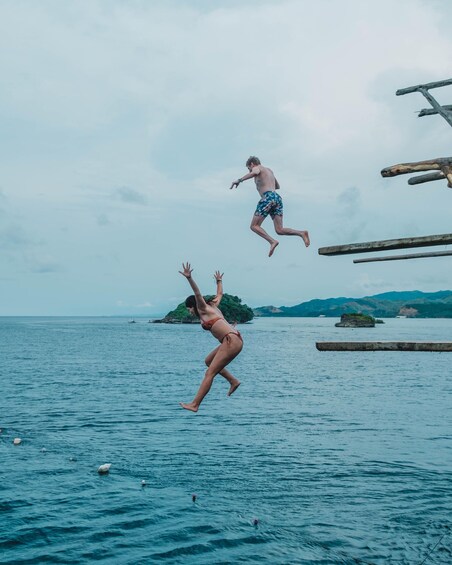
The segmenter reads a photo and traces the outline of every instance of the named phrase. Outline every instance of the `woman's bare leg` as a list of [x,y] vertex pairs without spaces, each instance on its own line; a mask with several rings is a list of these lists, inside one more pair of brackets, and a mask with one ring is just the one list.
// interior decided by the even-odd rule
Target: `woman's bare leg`
[[212,385],[214,377],[222,371],[240,352],[243,346],[241,341],[238,337],[236,338],[227,339],[228,335],[219,347],[216,354],[206,372],[203,380],[195,397],[191,403],[180,403],[183,408],[195,412],[197,412],[202,401],[209,391]]
[[[222,376],[230,383],[230,387],[227,395],[229,396],[241,385],[240,381],[231,374],[227,369],[223,369],[218,373]],[[205,364],[209,367],[212,362],[221,345],[216,348],[210,353],[208,355],[205,360]]]
[[276,233],[279,235],[294,235],[298,236],[302,238],[304,242],[306,247],[309,247],[310,243],[308,231],[304,230],[296,230],[291,228],[287,228],[283,227],[283,215],[276,215],[273,220]]
[[261,226],[265,218],[265,217],[258,215],[254,215],[250,227],[250,229],[257,234],[268,241],[270,244],[269,258],[271,256],[279,243],[279,242],[270,236]]

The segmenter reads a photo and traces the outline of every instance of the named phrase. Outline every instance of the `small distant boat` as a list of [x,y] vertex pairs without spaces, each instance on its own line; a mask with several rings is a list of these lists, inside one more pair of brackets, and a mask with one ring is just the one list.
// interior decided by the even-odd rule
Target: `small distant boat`
[[396,318],[403,319],[408,317],[405,315],[397,315]]
[[322,318],[326,317],[327,316],[322,314],[317,317]]
[[130,324],[136,323],[137,322],[133,319],[132,319],[127,322]]

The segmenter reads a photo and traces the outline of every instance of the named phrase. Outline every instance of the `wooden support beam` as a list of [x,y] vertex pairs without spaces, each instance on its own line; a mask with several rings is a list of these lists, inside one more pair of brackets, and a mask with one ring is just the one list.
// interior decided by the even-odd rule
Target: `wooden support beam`
[[444,174],[448,181],[447,186],[450,188],[452,188],[452,166],[450,165],[444,165],[446,166],[442,166],[441,169],[442,173]]
[[[423,109],[419,111],[418,117],[422,117],[431,115],[435,115],[439,113],[436,109],[430,108],[432,109]],[[446,111],[452,111],[452,105],[443,105],[442,108]]]
[[415,177],[411,177],[408,181],[409,186],[410,185],[415,185],[427,182],[439,180],[443,180],[447,177],[441,172],[432,172],[434,173],[430,173],[423,175],[419,175]]
[[421,342],[391,341],[369,342],[364,341],[360,342],[355,341],[353,342],[316,342],[316,348],[320,351],[406,351],[429,352],[452,352],[452,342]]
[[429,92],[429,89],[437,88],[445,86],[452,84],[452,79],[448,79],[446,80],[440,81],[424,84],[414,86],[402,89],[397,90],[396,93],[397,96],[406,94],[414,92],[419,92],[428,100],[436,114],[440,114],[452,127],[452,113],[440,104],[437,101]]
[[441,105],[437,101],[426,89],[420,89],[419,92],[421,92],[425,98],[429,101],[433,109],[435,109],[452,127],[452,113],[445,111]]
[[[431,170],[440,171],[448,181],[448,187],[452,189],[452,157],[447,157],[443,158],[437,158],[418,162],[404,163],[398,164],[382,169],[381,174],[385,178],[411,173],[427,171]],[[419,182],[427,182],[425,180]],[[434,180],[439,180],[436,177]]]
[[452,249],[451,251],[431,252],[410,254],[402,255],[398,255],[378,257],[373,257],[353,260],[353,263],[357,264],[359,263],[378,262],[385,261],[404,260],[411,259],[424,258],[435,257],[452,256]]
[[418,85],[397,90],[396,93],[397,96],[403,95],[421,90],[422,89],[428,90],[430,89],[437,88],[449,85],[452,85],[452,79],[448,79],[439,81],[423,84]]
[[452,244],[452,234],[440,234],[438,235],[433,235],[417,237],[412,237],[395,239],[367,242],[346,244],[319,248],[318,253],[322,255],[330,256],[371,252],[422,247]]

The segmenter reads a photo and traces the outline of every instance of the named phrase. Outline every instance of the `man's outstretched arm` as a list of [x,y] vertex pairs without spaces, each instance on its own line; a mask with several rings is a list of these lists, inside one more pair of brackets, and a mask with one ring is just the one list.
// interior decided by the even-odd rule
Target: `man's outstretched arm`
[[230,189],[234,188],[234,186],[238,186],[240,183],[244,181],[255,177],[260,174],[260,167],[256,166],[248,173],[242,177],[238,179],[231,184]]

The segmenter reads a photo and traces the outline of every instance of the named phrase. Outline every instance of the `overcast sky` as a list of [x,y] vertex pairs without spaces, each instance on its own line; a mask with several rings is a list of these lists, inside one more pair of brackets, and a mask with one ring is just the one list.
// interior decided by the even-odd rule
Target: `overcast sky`
[[[213,271],[224,270],[225,291],[238,295],[249,305],[293,305],[309,299],[337,296],[357,297],[392,290],[418,289],[428,291],[452,288],[451,258],[353,265],[353,257],[319,257],[319,246],[387,238],[450,232],[452,192],[443,181],[410,187],[406,176],[382,180],[379,170],[392,164],[451,155],[452,130],[440,116],[417,118],[415,111],[429,105],[419,93],[396,98],[396,89],[452,77],[451,1],[443,0],[185,0],[64,0],[0,0],[0,315],[160,315],[186,297],[189,285],[178,273],[182,260],[192,261],[196,279],[205,295],[214,291]],[[252,153],[273,169],[281,185],[286,226],[310,230],[312,245],[307,251],[299,238],[285,237],[272,258],[267,258],[268,244],[248,229],[259,196],[251,180],[230,192],[231,181],[246,173],[244,162]],[[452,87],[431,91],[443,103],[452,103]],[[271,219],[263,224],[273,234]]]

